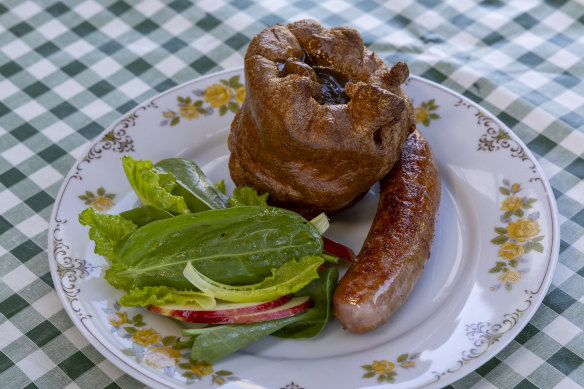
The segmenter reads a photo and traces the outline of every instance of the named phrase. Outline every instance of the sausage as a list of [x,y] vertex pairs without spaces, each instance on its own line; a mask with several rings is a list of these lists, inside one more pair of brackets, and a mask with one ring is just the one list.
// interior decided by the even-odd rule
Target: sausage
[[380,195],[377,212],[363,246],[356,258],[338,284],[333,297],[333,312],[345,329],[358,333],[368,332],[383,324],[396,309],[403,304],[419,277],[430,254],[440,199],[440,177],[430,146],[417,130],[409,135],[403,147],[400,158],[394,167],[380,182]]

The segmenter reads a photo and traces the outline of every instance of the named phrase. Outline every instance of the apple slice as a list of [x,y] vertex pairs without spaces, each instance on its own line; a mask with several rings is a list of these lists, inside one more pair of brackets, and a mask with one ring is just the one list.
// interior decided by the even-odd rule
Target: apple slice
[[350,262],[354,262],[355,255],[352,249],[342,244],[330,239],[323,236],[323,252],[337,257]]
[[199,306],[193,305],[180,305],[176,304],[154,305],[148,306],[148,310],[161,315],[173,317],[183,321],[207,323],[211,321],[200,321],[203,320],[210,320],[216,318],[231,317],[235,315],[245,315],[278,307],[290,301],[292,295],[285,295],[273,300],[264,302],[255,302],[237,303],[217,301],[216,307],[212,310],[202,310]]
[[[253,323],[277,319],[296,315],[312,307],[312,300],[310,296],[293,297],[286,303],[278,307],[266,310],[245,314],[236,314],[223,316],[205,317],[195,319],[197,323],[219,324],[240,323]],[[174,317],[180,320],[191,322],[182,316],[182,318]]]
[[279,307],[253,313],[222,318],[222,321],[216,322],[205,322],[208,323],[218,324],[239,323],[256,323],[269,320],[279,319],[286,317],[293,316],[303,312],[312,307],[312,298],[309,296],[303,296],[299,297],[294,297],[285,304],[279,306]]

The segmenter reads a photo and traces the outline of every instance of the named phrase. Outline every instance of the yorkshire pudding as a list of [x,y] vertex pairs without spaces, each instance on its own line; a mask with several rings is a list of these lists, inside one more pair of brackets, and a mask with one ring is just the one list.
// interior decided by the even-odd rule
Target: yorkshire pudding
[[410,74],[406,63],[399,62],[389,69],[377,55],[365,48],[361,36],[355,29],[348,27],[323,28],[314,20],[301,20],[285,26],[277,25],[261,31],[250,43],[244,61],[246,97],[232,124],[228,143],[231,153],[229,162],[230,174],[236,185],[253,187],[261,193],[268,191],[272,204],[296,211],[307,217],[312,217],[321,212],[331,214],[352,204],[363,196],[373,184],[387,174],[398,159],[405,139],[415,128],[412,103],[401,87]]

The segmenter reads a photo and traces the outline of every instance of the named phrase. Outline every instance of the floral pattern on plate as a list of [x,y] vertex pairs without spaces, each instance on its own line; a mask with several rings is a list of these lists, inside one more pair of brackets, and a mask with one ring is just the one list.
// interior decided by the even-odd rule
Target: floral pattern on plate
[[83,201],[86,205],[90,205],[95,209],[99,211],[104,211],[108,210],[115,205],[114,199],[116,195],[112,193],[107,193],[103,186],[101,186],[96,190],[96,194],[91,191],[87,190],[86,189],[85,194],[77,196],[79,199]]
[[208,86],[203,90],[197,89],[192,92],[199,99],[193,100],[192,96],[177,96],[178,110],[168,109],[162,113],[163,119],[162,125],[170,124],[170,126],[174,126],[178,124],[181,119],[191,120],[199,118],[199,115],[209,115],[213,114],[215,107],[219,112],[220,117],[230,111],[236,113],[239,109],[246,95],[246,91],[245,87],[239,80],[239,74],[227,79],[220,79],[219,82]]
[[540,235],[541,230],[538,220],[540,215],[538,211],[533,211],[533,205],[538,199],[519,196],[521,187],[519,183],[510,184],[508,180],[504,180],[499,190],[505,197],[501,204],[501,210],[505,212],[501,217],[501,222],[506,223],[505,227],[497,226],[494,230],[498,235],[490,241],[494,244],[499,245],[498,257],[502,259],[497,261],[494,267],[490,269],[488,273],[501,273],[497,278],[502,283],[490,288],[495,291],[503,284],[506,290],[510,291],[513,285],[519,282],[524,274],[528,269],[526,255],[532,251],[543,253],[544,247],[541,242],[545,237]]
[[375,360],[370,364],[360,366],[366,371],[362,377],[365,378],[371,378],[376,377],[378,383],[386,382],[391,383],[395,383],[395,378],[398,374],[396,367],[407,369],[415,367],[415,366],[420,356],[420,353],[412,354],[405,353],[398,356],[395,362],[384,360]]
[[440,118],[439,114],[435,112],[440,106],[436,104],[435,99],[433,98],[424,102],[423,102],[418,106],[414,108],[414,112],[416,123],[420,123],[427,127],[429,126],[432,121]]
[[104,312],[107,316],[111,333],[121,338],[131,340],[131,346],[121,350],[124,354],[135,358],[138,363],[144,361],[147,366],[163,371],[165,375],[172,377],[177,373],[186,379],[186,384],[194,383],[209,376],[213,383],[221,385],[238,378],[234,376],[232,372],[227,370],[214,370],[213,364],[202,361],[190,361],[190,347],[174,335],[164,336],[145,322],[143,314],[137,314],[130,317],[118,302],[114,302],[113,309],[105,307]]

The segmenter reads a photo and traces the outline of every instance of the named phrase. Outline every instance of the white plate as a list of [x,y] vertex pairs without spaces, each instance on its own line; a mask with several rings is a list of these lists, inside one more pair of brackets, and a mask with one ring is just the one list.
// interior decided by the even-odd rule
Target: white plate
[[[442,200],[432,254],[420,279],[406,303],[390,318],[389,322],[374,332],[358,335],[343,330],[337,321],[332,321],[316,339],[300,340],[265,339],[211,366],[188,361],[189,351],[171,349],[182,328],[173,321],[137,308],[127,309],[116,303],[121,294],[102,279],[105,260],[93,253],[93,243],[88,239],[87,230],[78,223],[78,214],[89,205],[114,214],[133,207],[137,201],[125,179],[120,160],[122,154],[155,161],[179,155],[194,160],[215,181],[226,179],[228,193],[232,188],[227,166],[228,154],[226,141],[233,114],[241,100],[242,69],[238,69],[210,75],[181,85],[141,105],[105,131],[68,173],[57,198],[49,226],[49,265],[60,298],[72,320],[89,341],[114,364],[142,382],[155,387],[211,388],[225,382],[227,388],[256,387],[299,389],[386,387],[441,387],[459,379],[485,363],[513,339],[528,322],[543,299],[552,277],[559,251],[559,229],[554,195],[536,160],[522,142],[498,120],[471,101],[432,82],[415,77],[409,79],[405,89],[414,102],[419,127],[432,145],[442,178]],[[328,236],[359,250],[376,209],[377,189],[376,185],[360,203],[333,219]]]

